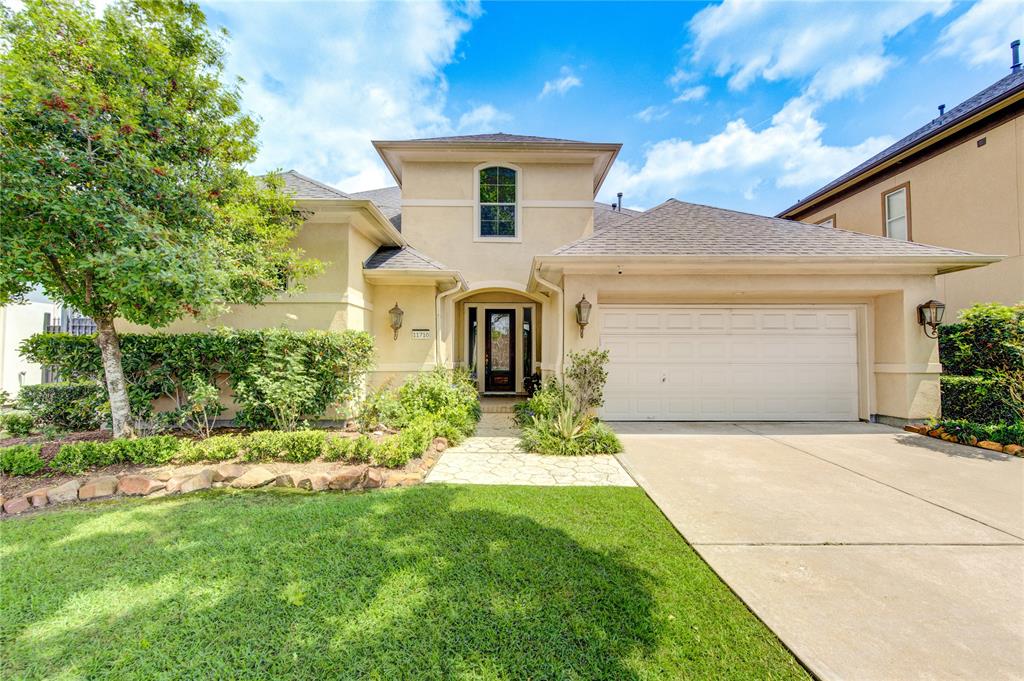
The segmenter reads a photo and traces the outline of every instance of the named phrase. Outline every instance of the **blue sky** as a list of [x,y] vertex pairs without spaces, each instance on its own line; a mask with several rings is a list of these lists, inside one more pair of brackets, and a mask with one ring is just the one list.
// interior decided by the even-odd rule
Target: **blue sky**
[[500,131],[625,144],[600,197],[606,201],[623,190],[627,206],[650,207],[669,197],[762,213],[773,214],[935,116],[938,103],[952,106],[1008,73],[1011,39],[1024,36],[1024,3],[995,0],[966,4],[937,2],[785,3],[452,3],[203,2],[210,24],[229,29],[229,70],[244,78],[244,104],[262,118],[261,151],[253,171],[288,167],[349,191],[394,184],[370,145],[370,140]]

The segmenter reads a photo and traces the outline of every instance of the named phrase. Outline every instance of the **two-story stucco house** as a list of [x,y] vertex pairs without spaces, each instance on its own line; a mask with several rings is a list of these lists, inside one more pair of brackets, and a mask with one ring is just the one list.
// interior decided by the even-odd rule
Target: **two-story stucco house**
[[947,305],[951,318],[960,310],[980,301],[1013,304],[1024,300],[1024,69],[1020,63],[1019,40],[1012,44],[1011,73],[951,109],[940,106],[938,117],[780,213],[781,217],[934,245],[1006,255],[1006,259],[990,267],[955,272],[938,278],[939,296]]
[[[296,244],[330,265],[303,292],[283,296],[257,308],[238,307],[210,325],[369,330],[377,340],[376,383],[440,365],[469,367],[482,393],[516,394],[530,374],[558,375],[571,350],[602,347],[611,352],[604,418],[637,420],[805,420],[910,419],[930,416],[938,410],[938,363],[936,343],[918,322],[918,306],[936,297],[935,275],[982,266],[1000,258],[670,200],[643,213],[593,203],[621,145],[499,134],[373,143],[397,182],[397,187],[349,194],[289,171],[285,185],[309,216]],[[195,329],[195,323],[182,321],[170,330]]]

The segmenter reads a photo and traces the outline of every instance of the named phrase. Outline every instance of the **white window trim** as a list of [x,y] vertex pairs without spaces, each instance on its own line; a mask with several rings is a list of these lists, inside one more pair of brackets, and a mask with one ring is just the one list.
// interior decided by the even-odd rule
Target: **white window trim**
[[[904,241],[911,242],[912,238],[910,219],[910,204],[908,187],[903,185],[883,194],[884,218],[884,236]],[[906,234],[902,239],[891,236],[890,227],[891,222],[900,218],[896,218],[890,217],[888,198],[897,194],[902,194],[904,209],[904,214],[902,217],[904,221]]]
[[[500,161],[492,161],[479,164],[474,167],[474,242],[501,243],[522,243],[522,197],[523,171],[518,165]],[[480,183],[480,171],[490,167],[503,167],[515,171],[516,175],[515,228],[515,236],[485,236],[480,233],[481,224]]]

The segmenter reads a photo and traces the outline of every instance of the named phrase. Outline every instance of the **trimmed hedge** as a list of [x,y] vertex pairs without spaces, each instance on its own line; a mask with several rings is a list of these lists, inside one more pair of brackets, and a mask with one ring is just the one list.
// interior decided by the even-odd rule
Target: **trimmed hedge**
[[[303,406],[303,414],[318,419],[331,405],[354,398],[373,360],[373,340],[370,334],[357,331],[328,332],[320,331],[293,331],[285,329],[237,330],[223,328],[210,333],[156,334],[120,334],[122,361],[134,417],[149,417],[154,399],[166,396],[184,404],[186,391],[182,383],[197,375],[212,383],[217,375],[227,374],[228,385],[235,391],[239,409],[234,421],[252,427],[265,427],[273,418],[264,405],[264,397],[251,381],[251,375],[269,362],[268,350],[285,346],[300,357],[305,372],[315,380],[316,388]],[[101,357],[94,335],[37,334],[24,341],[20,348],[21,354],[31,361],[55,367],[63,379],[99,382],[103,375]],[[236,388],[248,379],[249,389],[243,397]]]
[[33,415],[37,423],[51,425],[66,431],[82,431],[98,429],[109,410],[105,388],[98,382],[90,380],[30,385],[26,385],[21,388],[18,399],[20,404]]
[[1017,371],[1024,368],[1024,305],[1008,306],[993,304],[980,304],[963,311],[958,322],[939,327],[939,341],[940,357],[945,374],[967,376],[986,371]]
[[109,466],[118,463],[129,463],[141,465],[160,465],[170,462],[181,448],[183,441],[173,436],[153,436],[134,439],[122,439],[103,442],[89,441],[63,444],[49,464],[52,470],[73,475],[79,474],[90,468]]
[[944,419],[965,420],[983,424],[996,423],[1010,423],[1016,421],[1016,415],[1008,397],[1008,382],[1013,379],[1006,375],[994,374],[990,376],[979,375],[973,376],[940,376],[942,413]]

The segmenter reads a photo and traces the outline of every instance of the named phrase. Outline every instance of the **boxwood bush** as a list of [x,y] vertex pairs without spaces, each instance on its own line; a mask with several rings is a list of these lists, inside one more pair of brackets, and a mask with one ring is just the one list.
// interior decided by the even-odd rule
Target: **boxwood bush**
[[[254,376],[273,375],[282,347],[287,347],[290,356],[312,386],[300,405],[303,416],[320,419],[331,406],[354,398],[373,360],[373,340],[370,334],[357,331],[328,332],[320,331],[294,331],[285,329],[239,330],[225,328],[207,333],[167,334],[121,334],[120,339],[129,397],[134,417],[145,418],[151,414],[153,401],[166,395],[179,404],[186,402],[186,382],[197,376],[211,383],[218,375],[226,375],[228,384],[235,393],[238,406],[235,422],[252,427],[265,427],[273,422],[272,397]],[[24,341],[20,348],[22,355],[35,362],[56,367],[62,379],[99,381],[103,374],[100,354],[94,335],[37,334]]]
[[181,448],[182,440],[173,436],[160,435],[133,439],[123,439],[107,441],[91,441],[68,443],[61,446],[49,465],[55,471],[75,475],[79,474],[91,468],[108,466],[120,463],[129,463],[141,465],[160,465],[170,462]]
[[944,419],[966,420],[981,424],[1015,422],[1017,418],[1012,401],[1009,382],[1014,379],[1012,375],[996,373],[986,375],[964,376],[956,375],[940,377],[942,413]]
[[99,429],[105,414],[109,412],[105,388],[96,380],[78,380],[45,384],[27,385],[22,387],[18,398],[20,405],[31,413],[37,423],[51,425],[63,431],[82,431]]
[[41,456],[41,445],[26,445],[17,445],[0,449],[0,472],[9,475],[31,475],[43,469],[46,465]]
[[35,425],[35,420],[31,414],[23,411],[10,411],[8,412],[0,413],[0,431],[5,432],[12,437],[27,437],[33,432]]

